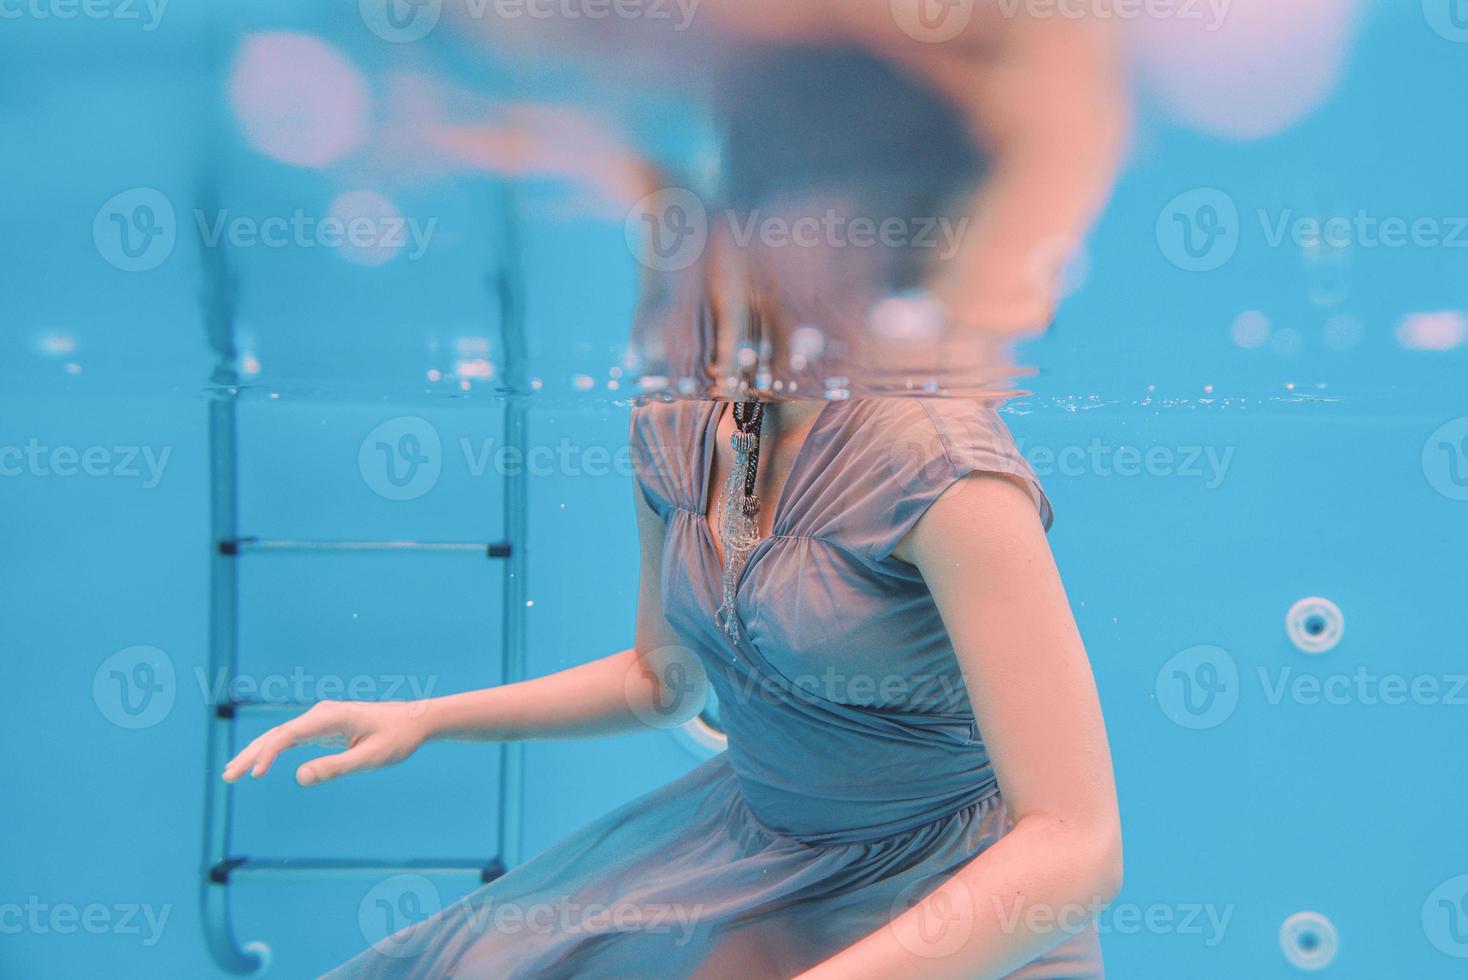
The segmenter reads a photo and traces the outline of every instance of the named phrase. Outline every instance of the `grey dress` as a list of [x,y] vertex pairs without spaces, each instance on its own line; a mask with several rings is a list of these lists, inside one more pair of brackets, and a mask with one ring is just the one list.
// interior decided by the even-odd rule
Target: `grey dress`
[[[940,493],[970,471],[1015,474],[1029,487],[1048,528],[1050,506],[991,405],[973,401],[890,398],[827,403],[815,421],[776,504],[772,534],[759,543],[738,584],[738,644],[715,623],[722,574],[705,517],[717,424],[727,405],[710,402],[653,403],[634,409],[631,438],[639,487],[666,527],[660,588],[664,612],[682,643],[700,660],[718,698],[729,749],[670,784],[608,814],[433,917],[379,944],[330,974],[339,978],[791,977],[882,927],[999,839],[1011,825],[946,632],[920,573],[891,552]],[[1098,936],[1088,928],[1013,975],[1026,978],[1102,977]],[[961,910],[939,910],[928,925],[939,950],[963,941]],[[490,912],[509,908],[517,911],[509,929]],[[551,909],[539,929],[528,924],[536,909]]]

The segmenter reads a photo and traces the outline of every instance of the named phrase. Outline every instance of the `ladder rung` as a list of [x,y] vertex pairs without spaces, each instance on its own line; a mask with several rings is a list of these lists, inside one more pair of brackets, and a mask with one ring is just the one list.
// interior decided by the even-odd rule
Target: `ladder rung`
[[313,701],[253,701],[241,700],[214,704],[214,715],[216,719],[227,720],[232,719],[242,712],[299,712],[307,710],[317,703]]
[[[213,717],[218,720],[230,720],[246,712],[303,712],[315,706],[319,701],[298,701],[290,700],[268,701],[235,700],[213,704]],[[369,703],[404,703],[407,699],[394,699],[373,700]]]
[[247,553],[329,552],[333,551],[411,553],[478,553],[490,558],[509,558],[512,546],[506,542],[485,543],[465,542],[389,541],[353,541],[298,539],[268,539],[246,537],[220,541],[218,545],[219,554],[231,556]]
[[418,859],[384,860],[315,858],[262,858],[232,857],[219,862],[208,871],[209,880],[216,884],[227,884],[234,875],[349,874],[390,872],[395,873],[413,872],[443,874],[475,872],[483,882],[489,882],[504,874],[504,866],[498,858],[486,862],[481,859]]

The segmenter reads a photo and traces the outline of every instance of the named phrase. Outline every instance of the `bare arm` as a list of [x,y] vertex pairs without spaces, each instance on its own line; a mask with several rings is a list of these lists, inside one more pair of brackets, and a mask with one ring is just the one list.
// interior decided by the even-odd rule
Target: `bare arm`
[[[484,741],[601,736],[682,723],[702,708],[702,699],[678,698],[686,691],[664,692],[662,683],[674,662],[690,669],[696,661],[684,656],[661,611],[660,584],[664,526],[640,492],[634,488],[641,556],[635,646],[603,658],[547,676],[514,684],[442,697],[424,702],[429,738]],[[669,709],[677,698],[677,708]]]
[[1058,302],[1062,268],[1082,243],[1115,183],[1129,126],[1130,111],[1117,32],[1106,22],[1065,17],[1036,18],[1022,14],[1000,19],[993,44],[980,51],[945,50],[943,55],[914,63],[966,113],[973,134],[990,155],[990,170],[972,202],[959,249],[936,270],[934,291],[961,327],[1005,334],[1035,332],[1048,326]]
[[[889,924],[801,976],[809,980],[903,977],[934,978],[1002,977],[1067,938],[1119,891],[1121,874],[1120,825],[1105,730],[1090,668],[1041,526],[1026,490],[1008,478],[975,474],[959,482],[932,506],[897,552],[923,572],[950,633],[1014,828],[922,901]],[[945,920],[949,926],[935,935],[930,923]]]
[[[247,774],[263,776],[283,750],[312,741],[346,738],[347,750],[311,760],[297,768],[297,781],[310,786],[353,772],[381,768],[402,761],[430,739],[489,741],[596,736],[677,725],[701,710],[706,681],[696,660],[679,646],[661,612],[660,582],[664,527],[639,490],[635,492],[641,559],[635,646],[576,667],[528,681],[425,700],[401,702],[321,702],[296,718],[264,733],[229,761],[222,778],[232,782]],[[677,690],[667,691],[664,680],[676,681]]]
[[[571,19],[494,19],[465,26],[505,44],[507,30],[563,42],[579,40],[583,52],[602,52],[609,81],[623,81],[632,64],[660,63],[670,70],[664,82],[703,72],[713,53],[737,58],[740,44],[852,44],[897,64],[947,98],[963,117],[971,138],[985,150],[991,165],[954,232],[958,241],[929,271],[928,285],[958,328],[1006,339],[1047,328],[1059,299],[1060,275],[1112,191],[1128,135],[1131,114],[1117,22],[1103,17],[1029,11],[1026,4],[979,0],[972,5],[934,5],[930,12],[961,27],[954,36],[931,37],[904,12],[918,5],[887,0],[701,0],[687,5],[689,18],[645,18],[611,33],[605,23]],[[518,106],[508,122],[436,135],[434,141],[460,159],[495,170],[551,172],[588,183],[621,209],[647,191],[648,170],[599,126],[563,110]]]
[[898,13],[914,5],[877,0],[703,0],[698,17],[730,36],[767,43],[792,42],[856,44],[905,68],[948,98],[967,122],[971,137],[986,151],[991,167],[967,208],[956,251],[932,268],[930,287],[959,328],[1010,337],[1045,329],[1054,315],[1063,265],[1080,245],[1115,184],[1129,130],[1131,115],[1123,54],[1116,22],[1102,17],[1028,13],[1026,5],[979,0],[968,14],[960,3],[929,11],[963,27],[955,36],[936,41]]

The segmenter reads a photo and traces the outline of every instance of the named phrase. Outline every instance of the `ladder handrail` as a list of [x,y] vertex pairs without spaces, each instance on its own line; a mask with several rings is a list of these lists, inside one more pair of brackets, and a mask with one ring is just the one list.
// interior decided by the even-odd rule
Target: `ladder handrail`
[[[523,473],[505,473],[503,533],[501,542],[345,541],[241,537],[238,526],[238,378],[235,368],[233,281],[221,249],[205,249],[205,329],[216,360],[208,406],[211,507],[209,668],[212,676],[236,677],[239,651],[239,560],[244,553],[304,551],[478,553],[505,561],[500,682],[509,684],[525,676],[526,548],[526,482]],[[395,869],[477,870],[483,883],[516,866],[522,857],[524,752],[516,742],[501,743],[497,855],[484,861],[379,862],[347,859],[250,859],[230,854],[233,787],[219,777],[229,757],[238,709],[288,707],[231,700],[207,707],[201,916],[206,943],[215,962],[230,974],[254,974],[268,969],[268,947],[261,943],[239,944],[231,920],[229,884],[233,874],[268,871],[312,874]],[[524,315],[514,258],[512,193],[502,186],[501,219],[506,235],[498,269],[486,279],[500,307],[504,370],[512,392],[523,392]],[[524,452],[528,409],[523,396],[513,393],[504,406],[504,444]]]
[[[210,541],[215,542],[237,537],[238,509],[236,470],[238,449],[234,386],[238,381],[234,332],[235,282],[224,249],[201,246],[201,263],[205,286],[203,295],[205,336],[214,358],[208,409],[210,485]],[[231,793],[219,776],[230,755],[232,726],[224,728],[211,711],[206,715],[204,829],[200,911],[206,944],[217,965],[230,974],[262,973],[267,964],[258,947],[243,948],[234,934],[228,889],[212,884],[210,871],[228,855],[231,826]],[[238,656],[238,571],[236,563],[217,548],[210,548],[209,668],[214,676],[222,669],[233,679]],[[212,181],[199,192],[203,205],[213,203],[215,185]]]
[[[500,263],[488,285],[499,302],[505,383],[511,394],[505,405],[505,443],[523,459],[527,448],[527,397],[525,325],[525,305],[521,285],[524,280],[520,268],[511,265],[521,254],[515,232],[521,225],[511,185],[501,184]],[[526,678],[527,546],[528,503],[526,477],[512,467],[504,475],[504,524],[502,538],[517,545],[511,548],[503,578],[503,603],[501,684],[511,684]],[[524,747],[516,741],[501,742],[500,779],[499,856],[507,870],[516,867],[522,859],[523,835]]]

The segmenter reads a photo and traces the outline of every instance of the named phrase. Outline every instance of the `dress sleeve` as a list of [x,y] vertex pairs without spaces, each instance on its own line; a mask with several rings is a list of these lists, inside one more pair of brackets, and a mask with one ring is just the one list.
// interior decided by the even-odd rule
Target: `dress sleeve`
[[695,509],[702,445],[701,432],[708,413],[708,403],[683,401],[679,402],[650,402],[633,407],[630,421],[629,444],[634,480],[649,505],[665,522],[672,508]]
[[1047,532],[1053,523],[1053,509],[1034,472],[1018,448],[993,403],[963,399],[897,399],[909,403],[905,410],[888,421],[878,438],[887,467],[886,514],[875,519],[868,555],[877,561],[886,560],[934,502],[953,484],[974,472],[1014,476],[1029,492]]

